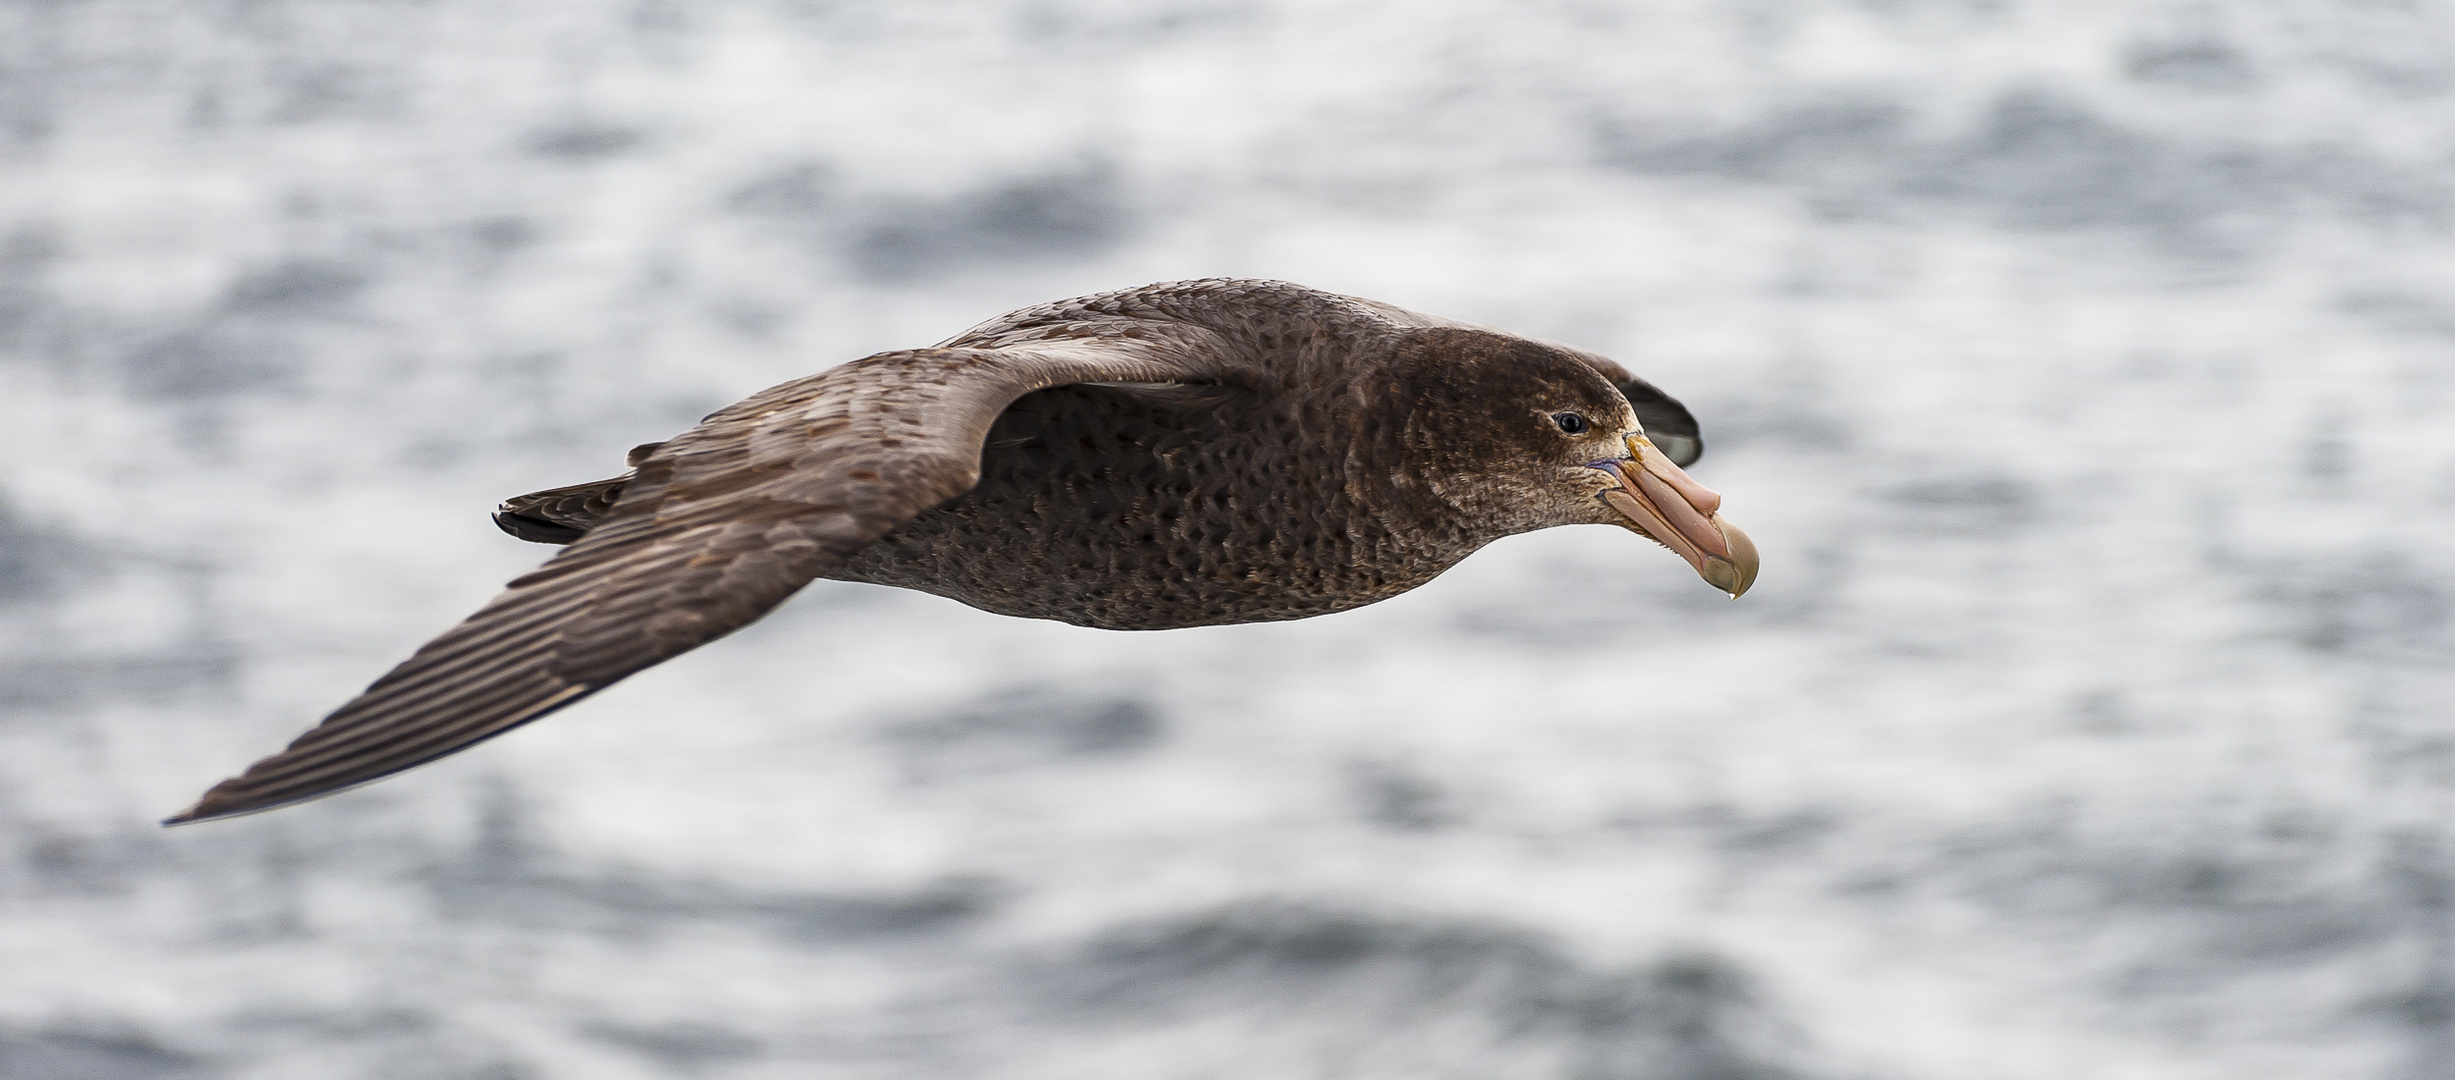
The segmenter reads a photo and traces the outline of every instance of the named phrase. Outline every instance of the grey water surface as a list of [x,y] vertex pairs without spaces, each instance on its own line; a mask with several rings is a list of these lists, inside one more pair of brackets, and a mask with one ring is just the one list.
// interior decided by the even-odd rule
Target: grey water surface
[[[2455,1077],[2455,631],[2455,8],[2445,4],[1883,0],[1307,2],[12,1],[0,6],[0,1075],[11,1080],[666,1077],[1820,1080]],[[486,521],[500,497],[619,472],[624,451],[762,387],[879,350],[931,343],[1014,306],[1160,279],[1281,277],[1606,351],[1685,399],[1706,422],[1708,482],[1765,553],[1760,585],[1734,604],[1625,531],[1576,528],[1504,541],[1418,592],[1360,612],[1292,624],[1125,635],[998,618],[923,595],[821,582],[752,629],[472,752],[354,793],[268,815],[165,832],[152,822],[300,730],[544,555]]]

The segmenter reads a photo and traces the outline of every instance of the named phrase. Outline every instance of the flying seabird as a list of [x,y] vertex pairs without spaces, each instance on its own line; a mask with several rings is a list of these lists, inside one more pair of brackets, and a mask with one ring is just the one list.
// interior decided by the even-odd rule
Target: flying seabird
[[815,578],[861,581],[928,591],[992,612],[1111,629],[1156,629],[1305,618],[1359,607],[1420,586],[1491,540],[1578,522],[1620,525],[1671,548],[1713,586],[1738,597],[1755,580],[1758,558],[1748,537],[1716,515],[1721,498],[1682,472],[1703,450],[1688,409],[1610,360],[1583,350],[1275,281],[1218,279],[1158,284],[1020,309],[930,348],[880,353],[754,394],[668,441],[635,447],[620,477],[511,498],[494,517],[514,537],[566,547],[280,751],[219,784],[166,825],[246,814],[330,794],[463,750],[749,624]]

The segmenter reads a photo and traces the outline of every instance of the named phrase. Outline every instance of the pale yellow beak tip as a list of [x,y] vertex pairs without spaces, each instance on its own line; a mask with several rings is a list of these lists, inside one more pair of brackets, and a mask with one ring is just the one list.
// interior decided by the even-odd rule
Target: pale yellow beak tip
[[1760,565],[1754,543],[1742,530],[1718,516],[1722,497],[1691,478],[1640,433],[1625,437],[1632,457],[1612,465],[1620,486],[1601,492],[1602,500],[1621,515],[1625,526],[1661,542],[1690,563],[1707,583],[1736,599],[1751,589]]
[[1737,599],[1749,590],[1756,579],[1759,567],[1758,553],[1750,538],[1736,526],[1720,518],[1718,514],[1710,520],[1723,536],[1731,557],[1706,556],[1700,569],[1701,576],[1710,584]]

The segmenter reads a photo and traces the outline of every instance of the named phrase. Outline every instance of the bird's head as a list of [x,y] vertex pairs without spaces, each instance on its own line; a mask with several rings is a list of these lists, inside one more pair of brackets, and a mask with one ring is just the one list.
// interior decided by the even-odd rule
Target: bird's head
[[[1427,464],[1418,481],[1476,531],[1495,537],[1565,524],[1599,523],[1621,526],[1668,547],[1684,559],[1710,584],[1737,598],[1753,584],[1758,568],[1757,552],[1746,534],[1717,515],[1722,498],[1687,475],[1671,453],[1649,437],[1632,395],[1684,417],[1685,411],[1640,381],[1625,391],[1592,364],[1565,349],[1488,330],[1443,327],[1413,330],[1397,353],[1396,384],[1413,400],[1403,437],[1413,459]],[[1693,454],[1694,435],[1680,431],[1662,441]]]

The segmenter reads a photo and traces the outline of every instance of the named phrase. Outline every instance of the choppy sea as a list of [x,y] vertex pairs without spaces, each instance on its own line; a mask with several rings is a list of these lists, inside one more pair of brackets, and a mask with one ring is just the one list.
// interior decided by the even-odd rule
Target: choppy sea
[[[2455,7],[2443,2],[1930,0],[1372,2],[12,0],[0,12],[0,1068],[10,1080],[836,1078],[1807,1080],[2455,1078],[2455,543]],[[1506,540],[1399,600],[1305,623],[1125,635],[995,617],[926,595],[822,581],[758,626],[470,753],[340,797],[247,819],[164,832],[153,822],[293,735],[544,555],[488,523],[500,497],[619,472],[623,452],[764,386],[1062,296],[1203,275],[1276,277],[1602,350],[1685,399],[1705,422],[1704,480],[1764,551],[1757,590],[1734,604],[1620,529],[1567,529]]]

